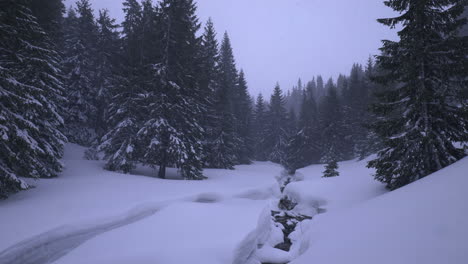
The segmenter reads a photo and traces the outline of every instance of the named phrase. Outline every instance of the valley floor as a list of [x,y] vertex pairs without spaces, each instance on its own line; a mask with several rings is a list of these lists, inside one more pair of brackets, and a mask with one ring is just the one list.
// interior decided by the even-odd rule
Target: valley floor
[[[153,177],[157,173],[150,168],[140,167],[128,175],[102,170],[103,162],[82,160],[84,148],[68,144],[64,160],[66,168],[59,178],[37,181],[35,189],[20,193],[0,203],[0,264],[32,263],[83,264],[125,264],[129,263],[148,264],[160,263],[167,264],[178,263],[231,264],[239,254],[239,246],[249,233],[253,235],[262,223],[258,220],[262,212],[278,201],[280,193],[275,177],[281,174],[282,168],[274,163],[258,162],[248,166],[237,166],[235,170],[205,170],[208,180],[195,182],[179,180],[176,171],[170,171],[171,180],[161,180]],[[295,264],[321,263],[357,263],[361,264],[390,263],[468,263],[468,195],[464,188],[468,183],[468,159],[464,159],[448,168],[395,192],[388,193],[383,186],[372,178],[373,171],[366,168],[366,161],[349,161],[340,163],[340,177],[326,179],[321,178],[323,166],[315,165],[299,170],[303,180],[289,184],[283,192],[300,203],[298,209],[320,208],[323,213],[316,215],[301,226],[297,252],[283,257]]]

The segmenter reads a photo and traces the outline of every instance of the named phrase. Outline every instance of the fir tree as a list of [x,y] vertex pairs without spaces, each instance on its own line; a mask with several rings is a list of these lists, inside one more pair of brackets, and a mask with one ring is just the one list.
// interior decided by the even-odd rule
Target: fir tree
[[143,113],[147,112],[143,108],[143,99],[145,99],[145,88],[143,76],[144,69],[140,51],[142,26],[142,11],[141,6],[136,0],[128,0],[123,3],[124,7],[125,17],[123,24],[123,35],[122,39],[123,53],[121,56],[123,63],[115,65],[116,74],[114,74],[115,79],[112,86],[112,98],[110,104],[106,110],[108,118],[107,126],[108,126],[107,132],[101,139],[97,150],[105,152],[106,165],[106,169],[113,171],[122,171],[127,174],[134,168],[137,161],[141,161],[141,151],[139,151],[140,139],[137,135],[142,125],[143,119]]
[[264,141],[265,149],[268,155],[269,160],[276,163],[285,164],[285,160],[286,156],[285,154],[286,148],[288,141],[288,129],[286,120],[287,118],[287,113],[285,107],[285,102],[284,97],[279,84],[277,84],[271,97],[269,110],[267,114],[267,119],[266,132],[264,136]]
[[63,146],[66,139],[60,130],[63,124],[60,106],[63,102],[63,86],[60,80],[59,57],[56,51],[50,49],[51,43],[48,37],[40,26],[29,8],[28,1],[21,0],[3,2],[0,6],[0,126],[0,197],[4,198],[10,194],[28,187],[26,183],[18,179],[18,176],[35,178],[44,177],[56,177],[62,168],[62,164],[59,160],[63,154]]
[[321,151],[319,142],[321,141],[319,127],[317,109],[316,103],[311,91],[304,93],[298,126],[298,132],[293,135],[288,143],[287,152],[286,169],[292,174],[298,169],[317,162],[320,160]]
[[350,149],[347,150],[346,157],[348,158],[352,158],[359,155],[363,150],[365,141],[367,134],[367,130],[363,125],[369,122],[369,114],[367,110],[369,102],[368,97],[369,94],[368,89],[368,85],[366,85],[365,80],[364,72],[360,64],[354,64],[352,68],[348,83],[348,87],[347,94],[343,97],[348,99],[345,104],[347,108],[346,114],[347,114],[346,118],[347,124],[346,130],[349,135],[348,137],[350,141]]
[[65,7],[62,0],[50,0],[46,1],[42,0],[30,0],[29,5],[33,14],[37,19],[37,21],[41,27],[47,34],[51,40],[51,43],[58,48],[63,40],[63,29],[62,25],[63,21],[63,15],[65,11]]
[[89,0],[81,0],[76,3],[76,7],[77,15],[74,11],[69,12],[66,22],[67,28],[65,28],[66,33],[65,38],[64,64],[66,83],[66,94],[68,101],[66,115],[66,135],[71,142],[87,146],[91,145],[96,138],[95,132],[96,116],[97,111],[96,106],[97,91],[95,87],[96,77],[95,73],[96,65],[96,51],[98,31],[91,6]]
[[112,97],[112,92],[117,81],[117,71],[120,48],[120,41],[119,34],[117,30],[118,26],[116,25],[115,20],[109,17],[108,10],[100,10],[97,22],[98,28],[98,36],[96,53],[97,57],[95,74],[96,76],[95,89],[97,90],[96,105],[96,110],[97,110],[94,127],[97,135],[100,138],[108,131],[107,124],[108,117],[107,108]]
[[320,106],[320,123],[322,135],[321,134],[322,150],[321,161],[327,163],[334,160],[344,160],[344,155],[345,147],[342,143],[344,137],[343,114],[341,106],[336,89],[332,79],[330,79],[327,84],[327,95]]
[[339,167],[337,162],[336,160],[332,160],[326,165],[325,170],[323,173],[324,174],[323,177],[326,178],[339,176],[339,172],[337,171]]
[[241,70],[238,75],[238,81],[237,81],[234,106],[235,107],[236,127],[236,133],[240,140],[239,144],[237,148],[236,153],[237,159],[240,164],[250,164],[253,156],[251,124],[252,114],[252,102],[248,90],[247,84],[243,70]]
[[216,98],[215,107],[218,119],[214,132],[213,148],[209,158],[211,166],[217,168],[227,168],[232,169],[235,164],[238,164],[237,150],[239,150],[240,140],[236,132],[236,123],[234,103],[233,101],[235,94],[238,77],[231,45],[229,37],[227,33],[225,33],[220,49],[219,68],[218,86],[216,92]]
[[[137,14],[136,22],[135,35],[135,40],[140,39],[141,43],[134,43],[137,44],[136,48],[140,47],[141,65],[147,65],[153,63],[162,57],[162,43],[159,38],[158,33],[161,29],[159,27],[161,17],[160,16],[160,10],[157,6],[153,6],[152,0],[143,0],[141,6],[141,18]],[[139,5],[132,4],[135,5],[136,12],[139,8]],[[141,35],[138,35],[139,31]]]
[[453,163],[465,156],[465,152],[454,144],[454,142],[466,142],[468,133],[467,100],[460,95],[467,85],[467,51],[468,43],[466,38],[459,37],[458,32],[466,21],[459,18],[464,9],[466,1],[448,0],[439,1],[409,0],[388,0],[385,4],[402,15],[394,18],[379,19],[379,22],[392,28],[401,23],[403,27],[398,33],[401,41],[383,40],[382,55],[378,57],[378,64],[384,71],[376,80],[383,84],[394,82],[398,84],[394,89],[382,93],[379,97],[380,101],[373,109],[380,117],[378,122],[373,126],[375,130],[384,140],[384,149],[378,153],[378,158],[370,162],[368,166],[376,169],[376,179],[383,182],[393,190],[424,177]]
[[267,107],[263,98],[263,94],[259,94],[256,101],[254,114],[253,131],[254,137],[255,159],[259,161],[267,161],[267,154],[265,150],[265,142],[264,138],[266,130],[267,116]]
[[378,121],[377,116],[370,111],[370,106],[375,99],[375,93],[377,93],[380,88],[373,80],[374,76],[378,73],[372,57],[369,57],[366,68],[363,80],[363,85],[367,86],[368,94],[367,111],[363,114],[361,122],[363,124],[365,136],[360,139],[356,142],[356,146],[357,154],[360,159],[363,159],[370,155],[378,152],[382,148],[381,144],[381,140],[379,136],[371,128],[371,124],[372,124]]
[[203,145],[203,157],[205,166],[210,167],[218,167],[219,164],[214,164],[210,159],[210,153],[214,150],[212,150],[217,144],[216,139],[218,138],[216,125],[220,122],[219,116],[216,110],[216,105],[218,98],[215,96],[218,89],[219,68],[219,47],[213,22],[212,23],[211,17],[206,24],[202,38],[200,53],[201,68],[199,76],[199,83],[200,89],[203,94],[205,109],[204,113],[202,117],[201,124],[205,131]]
[[322,76],[318,75],[316,81],[316,94],[314,95],[315,99],[316,97],[317,103],[320,103],[322,98],[326,95],[326,91],[324,86],[324,82]]
[[197,180],[203,179],[201,153],[202,155],[202,129],[199,121],[204,105],[201,98],[200,88],[195,77],[198,70],[196,58],[198,54],[199,40],[196,36],[199,26],[198,19],[195,14],[196,6],[192,0],[165,0],[160,3],[161,15],[161,25],[160,38],[162,45],[162,61],[152,65],[153,76],[147,87],[144,103],[144,108],[149,114],[138,134],[145,146],[142,160],[145,164],[153,166],[159,165],[159,178],[165,178],[167,166],[174,166],[180,169],[184,179]]

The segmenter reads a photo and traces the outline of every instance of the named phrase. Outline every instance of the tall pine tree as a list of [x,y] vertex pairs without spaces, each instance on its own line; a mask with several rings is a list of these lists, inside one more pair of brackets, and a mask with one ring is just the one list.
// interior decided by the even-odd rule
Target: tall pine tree
[[344,160],[345,145],[342,144],[345,133],[343,123],[343,114],[336,87],[331,78],[326,85],[328,94],[324,98],[322,103],[320,106],[320,123],[322,135],[321,134],[322,150],[321,161],[328,163],[334,161]]
[[107,124],[108,128],[107,133],[101,138],[98,150],[103,151],[107,160],[106,169],[114,171],[121,171],[127,173],[134,168],[137,161],[141,161],[141,152],[139,152],[139,144],[140,140],[137,135],[142,123],[144,109],[142,108],[144,96],[144,69],[141,49],[142,31],[142,9],[140,4],[135,0],[127,0],[123,3],[124,7],[125,19],[123,23],[122,51],[121,58],[124,62],[116,66],[117,73],[117,78],[112,86],[112,98],[107,110],[108,120]]
[[215,108],[218,116],[214,131],[214,135],[211,154],[209,158],[211,166],[217,168],[227,168],[232,169],[234,165],[238,164],[237,150],[239,150],[240,140],[236,132],[236,125],[235,106],[233,100],[235,95],[238,77],[233,53],[229,36],[225,32],[220,50],[219,67],[218,86],[215,92]]
[[424,0],[387,0],[385,4],[402,15],[393,18],[379,19],[379,22],[392,28],[399,24],[403,27],[398,33],[400,41],[383,40],[382,55],[378,57],[378,64],[385,71],[376,79],[384,85],[393,82],[397,83],[396,88],[382,93],[379,97],[380,101],[373,109],[380,116],[380,120],[374,126],[375,131],[384,139],[384,149],[378,154],[378,158],[370,162],[369,166],[376,169],[376,179],[385,183],[389,189],[396,189],[426,176],[451,164],[465,156],[464,150],[458,147],[453,143],[468,141],[468,132],[467,99],[460,96],[461,90],[467,87],[467,71],[468,45],[467,38],[459,37],[458,32],[466,21],[460,18],[467,1],[455,0],[428,1]]
[[28,187],[26,183],[18,179],[18,176],[35,178],[44,177],[56,177],[62,168],[62,164],[59,160],[63,154],[63,146],[66,139],[60,130],[63,125],[60,106],[63,102],[63,86],[60,79],[59,56],[52,48],[50,40],[33,15],[26,0],[11,0],[0,3],[0,168],[0,198],[4,198],[10,194]]
[[198,81],[195,77],[199,68],[197,58],[200,39],[195,36],[200,26],[196,14],[196,6],[193,0],[165,0],[160,3],[161,17],[161,24],[160,39],[162,44],[161,61],[152,65],[153,76],[148,85],[144,102],[145,109],[149,114],[138,134],[144,145],[142,162],[152,166],[159,165],[159,178],[166,178],[166,166],[173,166],[179,168],[184,179],[196,180],[203,179],[202,170],[202,148],[203,130],[200,124],[200,120],[204,105]]
[[267,106],[265,102],[262,94],[259,94],[256,101],[254,114],[253,131],[254,145],[255,159],[259,161],[267,161],[267,156],[264,137],[265,137],[267,120]]
[[205,166],[212,167],[218,167],[212,163],[210,157],[213,147],[216,146],[215,141],[217,137],[217,132],[216,125],[220,122],[216,107],[217,100],[216,93],[218,88],[219,70],[219,47],[213,22],[212,23],[211,17],[207,22],[202,36],[202,40],[200,52],[200,63],[201,69],[199,75],[199,81],[200,89],[203,94],[205,109],[204,113],[202,117],[201,123],[205,131],[203,143],[203,157]]
[[295,171],[295,170],[317,162],[320,160],[321,151],[320,144],[321,140],[320,135],[320,129],[318,119],[317,106],[311,89],[307,92],[304,92],[298,125],[298,131],[291,138],[288,144],[287,151],[286,167],[292,175]]
[[252,114],[252,102],[250,96],[248,92],[247,82],[243,70],[241,70],[238,75],[238,79],[236,87],[236,92],[234,98],[234,102],[236,122],[236,133],[240,140],[239,144],[236,151],[237,159],[240,164],[250,164],[253,156],[251,124]]
[[264,136],[264,145],[266,149],[269,160],[276,163],[285,164],[286,160],[286,154],[285,156],[286,147],[288,143],[288,132],[289,128],[287,126],[287,113],[285,107],[285,102],[283,94],[279,84],[277,84],[271,97],[269,110],[267,114],[267,119],[266,132]]
[[66,135],[71,142],[88,146],[92,144],[96,138],[95,130],[97,107],[96,71],[96,67],[98,30],[89,0],[81,0],[76,3],[76,13],[73,11],[69,12],[66,19],[65,38],[64,64],[66,84],[66,94],[68,101],[66,115]]

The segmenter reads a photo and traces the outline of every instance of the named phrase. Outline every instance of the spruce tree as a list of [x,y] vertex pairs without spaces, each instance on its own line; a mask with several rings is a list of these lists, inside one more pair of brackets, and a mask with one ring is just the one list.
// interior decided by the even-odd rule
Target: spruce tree
[[[134,30],[136,35],[134,39],[142,41],[140,43],[136,43],[140,50],[141,62],[142,65],[147,65],[153,63],[162,57],[162,44],[159,38],[158,33],[161,29],[159,29],[160,19],[160,9],[156,6],[154,6],[152,0],[144,0],[141,4],[141,14],[139,18],[137,14],[136,21],[135,21],[138,26]],[[138,2],[135,9],[137,10],[139,9]]]
[[311,90],[308,92],[304,92],[300,115],[298,125],[298,131],[290,138],[287,149],[286,169],[292,174],[298,169],[317,162],[320,160],[321,151],[319,142],[321,141],[319,127],[317,108],[317,106]]
[[199,69],[197,58],[200,39],[195,36],[200,26],[196,14],[196,4],[191,0],[165,0],[160,3],[161,17],[161,25],[160,38],[162,45],[161,62],[152,65],[152,78],[148,84],[144,102],[144,108],[149,114],[138,134],[144,146],[142,156],[143,163],[153,166],[159,165],[159,178],[166,178],[166,166],[173,166],[179,168],[184,179],[199,180],[204,178],[202,174],[202,146],[203,130],[200,124],[200,119],[204,106],[201,96],[201,91],[195,76]]
[[63,40],[63,15],[65,11],[65,7],[62,0],[30,0],[29,5],[33,14],[37,19],[37,21],[41,27],[47,34],[54,45],[58,47]]
[[375,95],[381,88],[378,84],[373,81],[374,78],[377,74],[377,68],[373,61],[372,57],[369,57],[363,79],[363,83],[368,91],[368,99],[366,112],[364,112],[361,121],[362,125],[364,129],[365,136],[358,140],[356,143],[357,156],[361,159],[363,159],[370,155],[378,152],[382,147],[381,143],[381,139],[371,128],[371,124],[375,123],[379,119],[376,115],[370,111],[370,107],[372,103],[376,101]]
[[344,95],[346,109],[346,130],[349,135],[348,137],[350,141],[350,149],[347,150],[346,157],[351,158],[358,156],[363,150],[364,144],[367,134],[367,130],[364,125],[369,122],[369,115],[368,111],[369,97],[368,86],[365,82],[365,75],[361,64],[354,64],[352,68],[348,82],[347,93]]
[[205,131],[203,142],[203,157],[204,165],[208,167],[213,167],[209,158],[216,136],[216,125],[219,121],[215,106],[216,106],[216,95],[219,73],[218,67],[219,61],[219,47],[213,22],[212,22],[211,17],[207,22],[202,37],[200,53],[200,66],[199,83],[200,89],[203,94],[205,107],[203,117],[202,115],[201,124]]
[[255,159],[259,161],[267,161],[267,156],[265,144],[265,138],[267,118],[267,108],[262,94],[259,94],[256,101],[254,114],[253,131]]
[[115,19],[110,18],[108,10],[100,10],[97,22],[98,28],[98,36],[96,52],[97,57],[95,73],[96,77],[95,88],[97,90],[96,105],[95,124],[92,126],[95,128],[97,136],[100,138],[108,131],[107,124],[108,116],[107,109],[112,97],[112,92],[117,81],[118,67],[118,60],[120,57],[120,42],[119,33],[117,30],[118,27],[115,22]]
[[247,82],[243,70],[240,70],[238,77],[234,99],[235,114],[236,120],[236,133],[238,136],[240,141],[238,146],[236,152],[237,159],[240,164],[250,164],[253,156],[253,151],[252,144],[253,144],[251,128],[252,114],[252,102],[250,96],[248,92]]
[[62,168],[62,164],[59,160],[63,154],[63,146],[66,139],[61,130],[63,123],[60,106],[63,102],[63,86],[60,79],[59,57],[57,52],[53,50],[50,40],[33,15],[26,0],[9,0],[1,3],[0,9],[0,130],[0,197],[5,198],[10,194],[28,187],[26,183],[18,178],[18,176],[35,178],[44,177],[56,177]]
[[285,165],[286,159],[285,153],[288,140],[287,113],[285,107],[285,102],[283,94],[279,84],[277,84],[271,97],[270,102],[270,106],[267,115],[267,120],[266,131],[264,139],[265,150],[266,150],[268,156],[268,160]]
[[321,101],[324,96],[326,96],[326,92],[327,93],[324,86],[324,82],[322,76],[318,75],[316,81],[316,93],[315,97],[318,103],[320,104]]
[[215,108],[218,116],[214,131],[213,147],[209,158],[211,166],[217,168],[223,168],[232,169],[234,165],[239,163],[237,155],[241,142],[236,132],[236,121],[234,99],[236,93],[236,89],[238,77],[233,53],[229,37],[225,32],[220,50],[219,65],[218,86],[215,93]]
[[345,145],[342,144],[345,133],[343,123],[343,113],[337,92],[337,91],[332,79],[330,79],[326,85],[328,94],[324,98],[322,103],[320,106],[320,118],[322,150],[321,161],[327,163],[332,161],[343,160],[344,158]]
[[114,65],[115,74],[114,75],[115,79],[112,86],[112,98],[110,104],[106,110],[108,118],[107,127],[108,125],[107,133],[101,138],[98,150],[104,152],[106,161],[106,169],[113,171],[121,171],[128,174],[135,166],[136,162],[141,161],[141,151],[139,151],[139,147],[141,140],[137,135],[142,125],[143,115],[146,111],[143,107],[143,99],[145,98],[144,71],[142,55],[140,46],[142,38],[142,9],[140,4],[134,0],[127,0],[123,3],[124,7],[125,19],[123,23],[122,52],[120,57],[123,62]]
[[384,2],[387,6],[400,13],[399,17],[379,19],[380,23],[393,28],[400,23],[403,27],[398,33],[400,41],[383,40],[382,55],[378,57],[378,65],[383,69],[383,73],[375,79],[383,84],[395,82],[397,86],[393,89],[382,93],[379,97],[379,103],[372,108],[379,116],[379,121],[373,126],[375,130],[384,140],[384,149],[378,153],[378,158],[370,162],[368,166],[376,169],[376,179],[385,183],[389,189],[393,190],[420,179],[455,162],[465,156],[464,150],[456,146],[454,142],[466,142],[468,138],[467,100],[461,96],[461,91],[467,87],[467,71],[468,45],[467,38],[459,37],[458,32],[466,21],[459,18],[464,9],[466,1],[454,0],[429,1],[421,0],[410,1],[405,0],[391,0]]
[[323,177],[326,178],[339,176],[339,172],[337,171],[339,167],[338,164],[336,160],[332,160],[326,165],[325,170],[323,173]]
[[66,115],[66,135],[71,142],[87,146],[90,146],[96,138],[95,130],[97,107],[96,73],[97,43],[98,30],[89,0],[81,0],[76,3],[76,12],[70,11],[66,19],[65,38],[64,65],[66,85],[66,96],[68,100]]

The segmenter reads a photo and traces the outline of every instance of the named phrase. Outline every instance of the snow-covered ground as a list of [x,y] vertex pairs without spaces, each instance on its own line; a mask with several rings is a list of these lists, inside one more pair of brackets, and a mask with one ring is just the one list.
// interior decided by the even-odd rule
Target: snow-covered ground
[[[134,171],[134,176],[105,171],[101,162],[83,160],[83,148],[73,145],[67,145],[64,161],[66,168],[60,177],[55,179],[42,180],[35,182],[37,188],[15,195],[4,201],[0,201],[0,252],[22,241],[29,241],[32,237],[37,242],[45,242],[47,238],[62,239],[72,238],[61,244],[68,244],[70,249],[80,246],[55,263],[156,263],[185,263],[190,259],[194,264],[202,260],[206,263],[224,263],[229,262],[236,245],[257,223],[258,215],[270,198],[279,193],[274,176],[279,174],[282,168],[278,165],[265,162],[247,166],[239,166],[234,170],[206,170],[205,174],[210,179],[203,181],[161,180],[150,176],[157,174],[153,169],[141,167]],[[131,221],[140,216],[148,216],[137,222]],[[47,248],[45,254],[49,254],[57,248]],[[176,171],[171,171],[172,178],[177,178]],[[39,245],[31,243],[27,247],[32,248]],[[120,226],[127,222],[133,223],[127,226]],[[67,253],[64,247],[61,254]],[[15,263],[27,263],[23,260]],[[116,225],[120,228],[112,229]]]
[[[151,169],[140,167],[130,175],[104,171],[102,162],[82,160],[83,148],[68,144],[64,161],[66,169],[58,179],[36,181],[37,188],[13,196],[5,201],[0,201],[0,264],[51,263],[70,264],[179,263],[228,264],[233,263],[233,256],[239,253],[239,244],[258,230],[267,230],[268,210],[280,195],[275,178],[281,171],[281,167],[271,163],[258,163],[248,166],[239,166],[234,170],[205,170],[208,180],[197,182],[177,180],[177,172],[171,171],[172,180],[162,180],[151,177],[157,173]],[[305,180],[289,184],[285,190],[286,194],[300,203],[297,209],[305,211],[320,208],[322,213],[301,224],[293,254],[279,254],[283,261],[293,259],[295,264],[322,263],[360,263],[468,263],[468,192],[463,190],[468,183],[468,158],[457,163],[429,177],[394,192],[389,193],[371,177],[372,171],[365,167],[366,161],[349,161],[340,163],[341,177],[322,179],[323,166],[316,165],[298,170]]]
[[[305,237],[309,245],[307,252],[291,264],[308,264],[312,262],[324,264],[354,263],[365,264],[373,264],[377,263],[386,264],[412,264],[416,263],[433,264],[447,263],[454,264],[468,264],[468,193],[466,189],[468,185],[468,157],[423,179],[400,189],[360,203],[342,210],[333,210],[326,214],[317,216],[310,224],[308,233]],[[328,193],[333,196],[337,194]]]

